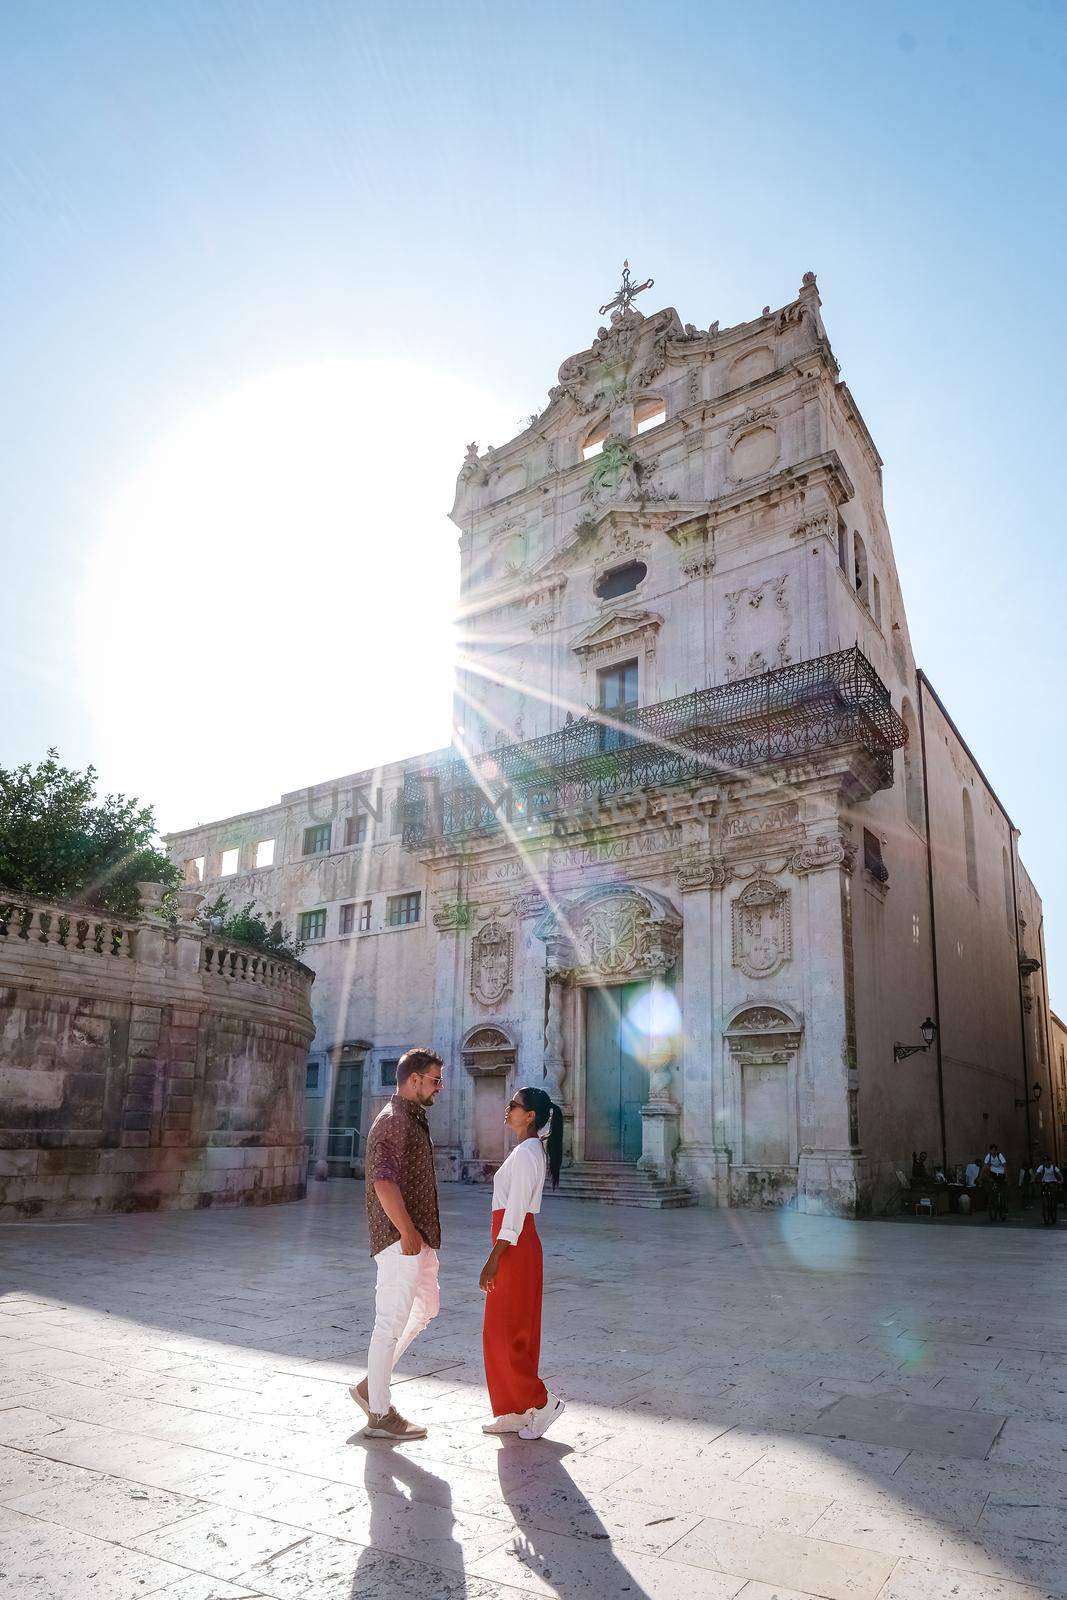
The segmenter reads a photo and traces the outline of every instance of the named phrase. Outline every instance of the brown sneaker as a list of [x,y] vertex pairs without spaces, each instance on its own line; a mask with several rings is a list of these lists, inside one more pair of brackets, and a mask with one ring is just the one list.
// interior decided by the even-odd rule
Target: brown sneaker
[[359,1384],[350,1387],[348,1391],[351,1397],[361,1408],[369,1418],[373,1415],[369,1403],[368,1379],[365,1377]]
[[371,1414],[365,1432],[366,1437],[384,1438],[396,1440],[411,1440],[425,1438],[428,1430],[423,1426],[409,1422],[400,1415],[395,1407],[391,1407],[388,1413],[381,1415]]

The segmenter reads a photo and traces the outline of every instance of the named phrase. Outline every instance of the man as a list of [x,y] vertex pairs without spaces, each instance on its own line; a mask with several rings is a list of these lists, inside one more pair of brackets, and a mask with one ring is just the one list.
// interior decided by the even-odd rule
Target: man
[[403,1418],[391,1404],[390,1381],[394,1365],[439,1311],[438,1258],[440,1223],[432,1144],[426,1114],[443,1086],[443,1059],[431,1049],[413,1048],[398,1060],[395,1093],[376,1118],[368,1136],[365,1159],[366,1199],[371,1251],[377,1266],[375,1321],[370,1343],[367,1376],[349,1392],[368,1415],[367,1436],[397,1440],[424,1438],[428,1430]]
[[980,1173],[980,1167],[978,1157],[969,1162],[965,1170],[965,1183],[968,1188],[974,1188],[977,1184]]
[[1058,1165],[1052,1162],[1046,1153],[1043,1158],[1034,1175],[1042,1196],[1042,1223],[1055,1226],[1059,1195],[1059,1187],[1062,1183],[1062,1172]]
[[1006,1159],[995,1144],[991,1144],[988,1152],[983,1161],[983,1177],[1003,1180],[1006,1176]]

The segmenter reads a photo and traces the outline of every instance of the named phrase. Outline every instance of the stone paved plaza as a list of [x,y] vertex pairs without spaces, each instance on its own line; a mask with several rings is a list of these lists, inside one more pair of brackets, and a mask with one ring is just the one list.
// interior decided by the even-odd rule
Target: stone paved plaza
[[542,1215],[547,1274],[543,1373],[570,1402],[562,1423],[538,1444],[483,1436],[477,1273],[486,1249],[488,1190],[444,1188],[443,1313],[405,1362],[401,1409],[432,1426],[428,1440],[401,1448],[364,1440],[345,1386],[360,1374],[371,1317],[372,1267],[366,1252],[361,1186],[339,1180],[286,1207],[10,1225],[0,1230],[0,1596],[73,1600],[405,1597],[519,1600],[522,1595],[677,1600],[826,1596],[833,1600],[1016,1600],[1067,1593],[1067,1231],[858,1224],[783,1213],[618,1210],[556,1199]]

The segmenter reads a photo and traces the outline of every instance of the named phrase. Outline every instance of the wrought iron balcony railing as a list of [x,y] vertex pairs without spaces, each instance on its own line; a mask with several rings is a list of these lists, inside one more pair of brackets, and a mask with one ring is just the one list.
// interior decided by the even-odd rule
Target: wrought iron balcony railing
[[856,745],[869,754],[883,788],[893,783],[893,752],[907,741],[905,725],[891,705],[889,692],[862,651],[853,648],[656,704],[600,718],[592,714],[534,740],[498,747],[477,758],[473,768],[460,758],[406,776],[403,805],[403,843],[410,849],[492,833],[506,823],[520,827],[595,808],[618,796],[708,779],[792,757]]

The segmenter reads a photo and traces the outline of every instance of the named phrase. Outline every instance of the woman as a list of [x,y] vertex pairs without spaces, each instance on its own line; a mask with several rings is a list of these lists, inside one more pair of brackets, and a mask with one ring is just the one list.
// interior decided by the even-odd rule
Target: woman
[[538,1375],[542,1298],[542,1250],[533,1217],[540,1211],[546,1168],[557,1188],[562,1155],[563,1134],[561,1110],[541,1088],[521,1088],[508,1105],[505,1122],[519,1141],[495,1174],[492,1203],[492,1251],[480,1274],[480,1286],[486,1295],[483,1331],[483,1349],[486,1379],[495,1420],[484,1425],[484,1432],[498,1434],[517,1431],[522,1439],[538,1439],[565,1410],[564,1401],[549,1393]]

